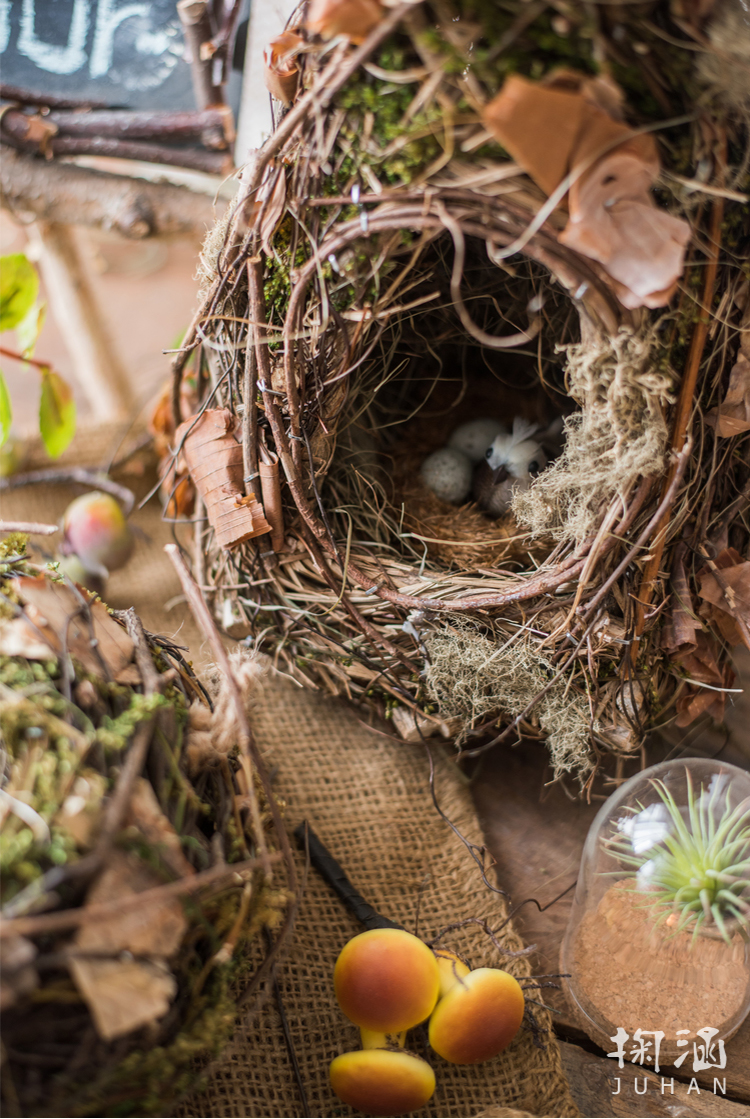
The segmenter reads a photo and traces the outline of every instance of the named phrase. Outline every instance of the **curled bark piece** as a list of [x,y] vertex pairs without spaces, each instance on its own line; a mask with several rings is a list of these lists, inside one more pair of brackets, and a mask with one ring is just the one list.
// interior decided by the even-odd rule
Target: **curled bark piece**
[[285,542],[283,510],[282,506],[278,456],[261,443],[260,452],[259,472],[261,483],[263,505],[266,517],[271,526],[271,544],[274,551],[279,552],[283,550]]
[[304,41],[295,28],[285,31],[270,42],[263,52],[264,62],[264,83],[272,96],[286,105],[292,104],[297,91],[300,71],[295,57],[304,45]]
[[217,542],[226,549],[272,530],[266,518],[261,504],[252,494],[245,496],[243,485],[243,461],[242,446],[235,436],[236,419],[228,409],[212,409],[189,419],[178,428],[175,436],[177,447],[181,447],[190,474],[205,503],[207,516],[216,534]]
[[384,10],[378,0],[313,0],[309,8],[305,25],[308,31],[326,40],[344,34],[355,44],[361,44],[383,18]]

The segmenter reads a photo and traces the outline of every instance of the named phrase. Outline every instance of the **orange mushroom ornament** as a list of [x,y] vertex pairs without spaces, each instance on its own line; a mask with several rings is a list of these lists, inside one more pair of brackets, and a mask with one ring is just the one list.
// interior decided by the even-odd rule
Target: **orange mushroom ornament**
[[423,1107],[433,1095],[436,1084],[434,1072],[425,1060],[398,1047],[384,1048],[365,1048],[361,1050],[340,1055],[333,1060],[330,1067],[330,1081],[334,1092],[339,1099],[369,1116],[400,1116]]
[[334,1092],[342,1101],[371,1116],[390,1116],[407,1114],[424,1106],[436,1090],[434,1072],[426,1061],[404,1049],[406,1031],[427,1019],[435,1006],[440,990],[440,971],[435,955],[423,941],[402,929],[389,927],[371,929],[349,940],[340,954],[334,969],[334,988],[340,1006],[345,1015],[360,1028],[363,1049],[335,1057],[330,1067],[330,1081]]
[[434,1009],[440,990],[440,973],[435,955],[425,943],[407,931],[396,928],[378,928],[366,931],[352,938],[344,947],[337,960],[334,971],[334,988],[341,1010],[353,1022],[360,1027],[385,1034],[405,1031],[426,1020]]

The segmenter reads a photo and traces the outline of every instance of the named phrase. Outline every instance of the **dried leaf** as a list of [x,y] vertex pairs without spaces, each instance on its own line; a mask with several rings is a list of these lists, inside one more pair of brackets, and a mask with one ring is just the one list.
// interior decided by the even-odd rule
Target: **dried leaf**
[[286,105],[291,104],[296,94],[299,81],[299,67],[295,57],[305,47],[305,42],[296,29],[288,29],[272,40],[264,50],[264,83],[272,96]]
[[563,89],[549,88],[514,74],[507,78],[500,92],[483,111],[483,122],[513,158],[548,195],[552,193],[568,173],[571,153],[580,131],[585,101],[579,94]]
[[344,34],[355,44],[362,43],[369,33],[383,18],[384,10],[378,0],[312,0],[307,15],[305,26],[308,31],[326,40]]
[[266,520],[262,506],[252,494],[245,496],[243,490],[243,459],[242,448],[235,436],[236,419],[228,409],[213,409],[188,420],[178,428],[175,437],[178,446],[182,446],[185,459],[192,478],[205,503],[208,520],[214,529],[218,543],[225,549],[271,531],[271,527]]
[[690,236],[689,225],[655,206],[646,185],[638,197],[626,196],[624,192],[634,190],[637,181],[646,179],[647,173],[642,163],[631,157],[614,153],[599,162],[590,174],[583,176],[571,189],[569,198],[570,216],[568,224],[558,237],[561,243],[599,262],[625,291],[618,291],[619,300],[628,308],[661,306],[668,301],[682,272],[685,248]]
[[[98,677],[103,675],[103,662],[111,677],[115,678],[132,661],[134,645],[126,630],[112,618],[103,602],[88,595],[84,589],[79,588],[79,594],[88,599],[88,612],[82,608],[79,597],[66,584],[53,582],[43,576],[35,577],[24,576],[14,581],[14,586],[35,639],[42,638],[56,655],[62,652],[64,639],[66,652],[80,662],[86,671]],[[93,634],[90,630],[87,614],[90,614]]]
[[0,654],[13,657],[19,656],[31,660],[48,660],[54,656],[53,650],[48,643],[39,637],[23,617],[0,620]]
[[[682,727],[686,726],[702,715],[709,714],[719,723],[723,718],[726,697],[723,689],[730,687],[734,679],[734,674],[729,664],[719,668],[717,657],[719,649],[717,641],[713,636],[700,631],[696,636],[696,645],[693,650],[674,658],[677,663],[681,665],[690,679],[700,683],[691,685],[679,698],[676,705],[677,712],[676,725]],[[709,685],[709,688],[700,688],[701,683]]]
[[[182,905],[178,898],[167,899],[159,904],[140,908],[134,900],[137,894],[162,884],[159,876],[132,854],[116,851],[111,856],[106,868],[87,895],[87,906],[123,899],[123,909],[117,916],[81,926],[74,940],[74,950],[81,954],[111,954],[113,959],[72,959],[69,966],[74,980],[89,1008],[100,1036],[108,1041],[156,1021],[164,1015],[176,993],[176,983],[165,962],[179,947],[187,926]],[[151,958],[147,960],[117,959],[122,952]]]
[[164,861],[177,876],[184,877],[192,875],[196,872],[184,855],[179,837],[166,816],[162,811],[152,785],[143,778],[139,778],[134,788],[129,807],[128,822],[136,827],[152,848],[156,849]]
[[714,408],[706,414],[706,421],[714,427],[718,436],[728,438],[750,430],[750,362],[744,353],[740,353],[738,360],[731,369],[729,383],[724,400],[718,409]]
[[87,848],[100,819],[102,803],[106,793],[106,782],[103,776],[93,769],[82,769],[76,777],[70,792],[63,802],[54,820],[54,824],[71,836],[80,849]]
[[662,631],[662,646],[668,654],[673,656],[694,651],[697,643],[696,634],[701,631],[702,627],[694,612],[691,594],[684,562],[687,547],[681,543],[676,550],[671,576],[671,610],[670,619]]
[[704,568],[700,575],[700,597],[711,607],[707,612],[708,619],[715,624],[726,641],[733,646],[744,642],[750,649],[750,561],[743,561],[736,549],[725,549],[716,557],[715,564],[719,572]]
[[569,224],[557,237],[563,244],[602,264],[614,282],[613,287],[620,301],[629,308],[662,306],[670,299],[682,270],[690,228],[687,223],[656,207],[649,190],[659,170],[658,153],[652,136],[633,133],[622,121],[622,95],[614,83],[606,79],[591,79],[566,70],[542,85],[513,74],[484,112],[484,122],[519,164],[550,195],[569,174],[573,179],[568,196]]
[[106,960],[94,959],[72,959],[69,964],[72,977],[90,1011],[99,1036],[108,1042],[157,1021],[165,1015],[177,992],[177,983],[164,960],[158,959],[152,961],[121,959]]

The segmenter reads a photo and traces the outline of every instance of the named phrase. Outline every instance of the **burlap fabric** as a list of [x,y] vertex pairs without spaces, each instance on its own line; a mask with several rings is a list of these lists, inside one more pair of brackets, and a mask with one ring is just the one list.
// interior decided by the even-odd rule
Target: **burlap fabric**
[[[407,928],[414,928],[421,888],[420,932],[429,938],[444,926],[470,918],[486,919],[496,927],[505,916],[501,899],[486,888],[466,846],[436,811],[430,795],[428,758],[423,747],[400,743],[382,730],[366,727],[355,711],[330,698],[304,691],[287,679],[271,673],[261,689],[253,715],[254,729],[292,828],[306,817],[370,903]],[[284,1008],[312,1117],[353,1115],[330,1093],[327,1068],[335,1054],[358,1048],[358,1031],[340,1013],[333,994],[332,973],[337,954],[347,939],[361,930],[329,889],[311,869],[289,952],[278,973]],[[571,1098],[553,1036],[541,1050],[525,1030],[497,1059],[479,1066],[451,1066],[423,1049],[424,1041],[415,1030],[410,1044],[429,1058],[437,1074],[438,1088],[424,1115],[471,1117],[481,1115],[578,1116]],[[241,1026],[229,1053],[212,1072],[204,1091],[184,1101],[176,1113],[183,1116],[280,1117],[304,1115],[276,1005],[270,998],[247,1026]],[[172,536],[153,504],[138,514],[136,520],[148,533],[130,566],[111,581],[108,596],[118,606],[135,605],[149,629],[178,636],[200,653],[202,645],[181,603],[164,610],[179,590],[161,548]],[[466,840],[481,845],[482,837],[468,788],[448,757],[435,757],[435,789],[441,808]],[[57,520],[69,496],[58,489],[36,487],[3,495],[2,516]],[[464,952],[475,966],[502,964],[520,978],[531,972],[526,960],[505,961],[477,925],[448,936],[445,943]],[[499,937],[509,951],[523,947],[515,931],[507,926]],[[91,462],[97,462],[92,441],[80,444]],[[540,1025],[549,1027],[548,1014],[539,1011]]]

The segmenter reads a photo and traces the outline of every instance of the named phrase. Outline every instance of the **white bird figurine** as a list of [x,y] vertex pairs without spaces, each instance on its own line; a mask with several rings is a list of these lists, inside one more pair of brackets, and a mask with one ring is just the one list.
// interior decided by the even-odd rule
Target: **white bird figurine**
[[486,452],[485,460],[478,465],[475,471],[473,485],[473,496],[483,510],[492,516],[499,517],[509,510],[514,491],[523,491],[529,488],[533,480],[547,465],[547,457],[539,442],[531,438],[538,430],[538,425],[532,424],[520,417],[515,417],[512,434],[498,434]]

